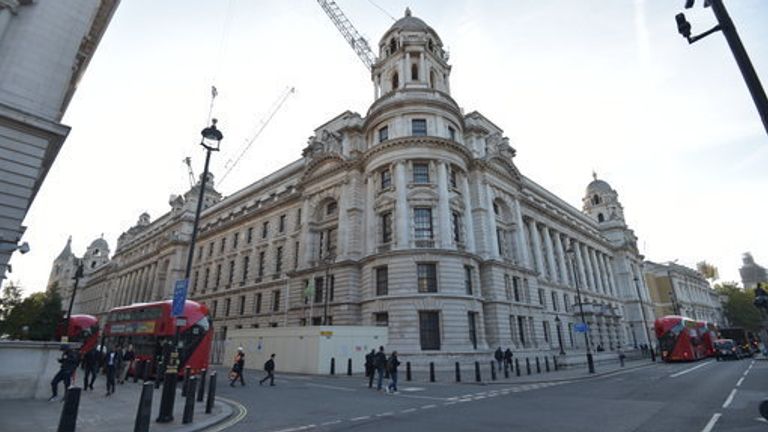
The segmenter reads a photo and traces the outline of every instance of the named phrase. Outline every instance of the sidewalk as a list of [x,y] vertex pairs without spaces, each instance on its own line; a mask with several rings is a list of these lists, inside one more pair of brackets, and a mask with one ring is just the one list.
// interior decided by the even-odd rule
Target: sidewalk
[[[133,430],[142,386],[141,381],[135,383],[126,381],[123,385],[118,384],[113,395],[105,397],[105,379],[101,375],[94,384],[95,391],[82,391],[81,395],[76,428],[77,432],[121,432]],[[21,399],[0,401],[0,431],[27,431],[44,432],[57,430],[63,405],[59,400],[51,402],[44,400]],[[179,432],[201,431],[206,428],[224,421],[234,413],[234,408],[217,397],[211,414],[205,414],[205,402],[196,402],[193,424],[182,425],[182,417],[184,404],[179,385],[174,406],[174,422],[162,424],[154,422],[158,415],[162,388],[153,391],[150,431]],[[59,389],[59,397],[63,395],[62,384]],[[216,386],[221,386],[223,380],[219,379]],[[80,378],[77,385],[82,383]]]

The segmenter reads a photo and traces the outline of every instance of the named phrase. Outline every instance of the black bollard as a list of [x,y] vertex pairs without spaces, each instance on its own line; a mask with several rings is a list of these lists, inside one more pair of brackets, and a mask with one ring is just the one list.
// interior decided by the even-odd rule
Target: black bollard
[[182,392],[181,396],[186,397],[189,391],[189,385],[188,385],[190,380],[191,370],[190,366],[186,365],[184,369],[184,374],[183,379],[184,381],[182,385]]
[[160,366],[155,362],[157,361],[153,362],[154,376],[154,388],[157,389],[160,387],[161,383],[161,377]]
[[200,375],[199,386],[197,394],[197,402],[202,402],[204,398],[205,390],[206,377],[207,371],[204,367],[201,371]]
[[620,367],[622,367],[622,369],[625,365],[625,359],[623,354],[620,354],[619,357]]
[[144,382],[148,382],[149,380],[149,373],[151,365],[150,361],[151,360],[147,359],[143,361],[142,376],[142,381]]
[[350,358],[348,358],[347,367],[347,375],[350,376],[352,375],[352,359]]
[[759,407],[759,411],[762,416],[767,420],[768,420],[768,400],[764,400],[760,403]]
[[495,381],[497,378],[496,366],[496,362],[492,361],[490,362],[491,372],[491,377],[492,381]]
[[531,367],[529,358],[526,358],[526,369],[527,375],[531,375]]
[[478,361],[475,361],[475,381],[477,382],[481,382],[481,377],[480,366]]
[[182,422],[184,424],[188,424],[193,422],[194,412],[195,394],[194,389],[196,388],[197,380],[197,376],[190,377],[184,408]]
[[335,375],[335,358],[331,358],[330,369],[330,375]]
[[521,375],[519,363],[519,359],[517,358],[515,358],[515,366],[516,376],[518,376],[519,377]]
[[138,360],[134,361],[133,374],[133,382],[137,384],[139,377],[140,366],[142,365],[142,361]]
[[540,362],[538,357],[535,358],[536,362],[536,373],[538,374],[542,373],[541,372]]
[[139,404],[135,420],[134,428],[134,432],[149,432],[153,393],[153,384],[149,382],[145,382],[142,387],[142,390],[140,396]]
[[559,370],[559,366],[558,364],[557,357],[553,355],[553,362],[554,370],[557,371]]
[[504,369],[504,375],[505,379],[508,379],[509,377],[509,365],[505,360]]
[[77,416],[78,416],[79,403],[81,394],[81,388],[77,387],[69,387],[66,391],[64,398],[64,406],[63,406],[57,431],[60,432],[74,432],[76,429]]
[[546,372],[550,372],[550,366],[548,357],[545,357],[545,370]]
[[457,382],[461,382],[461,373],[460,366],[459,362],[455,362],[455,381]]
[[213,371],[210,376],[210,380],[209,384],[208,395],[206,402],[206,406],[205,413],[210,414],[214,405],[216,388],[216,371]]
[[656,362],[656,354],[653,348],[651,346],[650,350],[651,358],[652,362]]
[[411,381],[412,379],[411,368],[411,364],[410,362],[406,362],[406,381]]
[[434,363],[430,361],[429,366],[430,382],[435,382],[435,376]]

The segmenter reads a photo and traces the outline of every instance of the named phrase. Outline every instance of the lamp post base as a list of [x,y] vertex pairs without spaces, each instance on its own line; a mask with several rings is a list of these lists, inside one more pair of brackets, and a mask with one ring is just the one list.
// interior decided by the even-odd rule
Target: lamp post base
[[586,353],[587,359],[588,369],[590,374],[594,374],[595,372],[594,362],[592,353],[590,352]]

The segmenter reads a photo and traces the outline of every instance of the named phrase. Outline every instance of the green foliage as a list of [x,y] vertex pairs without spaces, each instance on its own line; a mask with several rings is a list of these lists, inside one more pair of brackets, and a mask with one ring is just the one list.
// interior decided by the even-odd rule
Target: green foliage
[[54,339],[56,326],[62,317],[60,296],[55,292],[36,292],[24,299],[9,312],[6,318],[0,321],[0,334],[5,335],[12,339],[18,339],[48,341]]
[[758,331],[762,328],[763,314],[759,309],[754,306],[755,293],[754,290],[743,290],[734,282],[726,282],[715,285],[715,289],[719,294],[727,296],[727,300],[724,306],[725,315],[733,327],[740,327],[750,331]]
[[2,296],[0,296],[0,322],[6,318],[12,309],[21,303],[22,291],[18,284],[14,284],[13,282],[9,282],[2,290]]

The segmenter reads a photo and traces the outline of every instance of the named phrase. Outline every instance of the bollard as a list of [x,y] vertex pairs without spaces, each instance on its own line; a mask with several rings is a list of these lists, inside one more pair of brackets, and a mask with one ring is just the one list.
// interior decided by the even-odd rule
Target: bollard
[[475,381],[477,382],[481,382],[481,375],[479,363],[478,361],[475,361]]
[[330,375],[335,375],[335,358],[331,358],[330,369]]
[[515,366],[516,376],[518,376],[519,377],[521,375],[519,363],[519,359],[517,358],[515,358]]
[[194,390],[196,387],[197,380],[197,376],[190,377],[188,389],[186,396],[184,409],[183,413],[182,424],[188,424],[193,422],[194,412],[195,394]]
[[553,362],[554,370],[557,371],[559,370],[558,361],[557,362],[557,357],[553,355]]
[[538,357],[535,358],[536,362],[536,373],[538,374],[542,373],[541,372],[540,362]]
[[504,369],[504,378],[507,379],[509,378],[509,365],[505,360]]
[[529,358],[526,358],[526,369],[527,375],[531,375],[531,367]]
[[189,393],[189,385],[191,370],[190,366],[186,365],[184,369],[184,375],[183,379],[184,381],[182,387],[182,392],[181,396],[186,398],[188,391]]
[[154,381],[154,388],[157,389],[160,387],[161,381],[161,376],[160,365],[157,360],[157,358],[153,361]]
[[145,382],[142,386],[142,390],[140,395],[139,404],[135,420],[134,428],[134,432],[149,432],[153,393],[153,383]]
[[197,402],[202,402],[204,398],[205,390],[205,386],[207,370],[204,367],[201,371],[200,376],[199,386],[197,394]]
[[435,377],[434,364],[435,363],[431,362],[429,364],[429,370],[430,378],[429,376],[430,382],[435,382]]
[[625,365],[625,359],[623,354],[620,354],[619,357],[620,367],[622,367],[622,369]]
[[651,358],[652,362],[656,362],[656,354],[652,346],[650,349]]
[[459,362],[455,362],[455,381],[457,382],[461,382],[461,375],[460,366]]
[[216,387],[216,371],[213,371],[210,376],[210,380],[209,384],[208,395],[206,402],[206,406],[205,413],[210,414],[212,410],[214,404]]
[[764,400],[760,403],[759,407],[759,411],[762,416],[767,420],[768,420],[768,400]]
[[133,366],[134,364],[133,371],[133,383],[137,383],[139,378],[139,370],[142,363],[140,360],[136,360],[138,361],[134,361]]
[[549,359],[548,357],[545,357],[545,370],[546,372],[550,372],[550,368]]
[[143,361],[142,376],[142,381],[144,382],[148,382],[149,380],[149,372],[151,365],[150,361],[151,360],[147,359]]
[[411,368],[411,364],[410,362],[406,362],[406,381],[411,381],[412,379]]
[[60,432],[73,432],[75,431],[81,393],[81,388],[77,387],[69,387],[65,393],[64,406],[63,406],[57,431]]
[[350,358],[348,358],[347,367],[347,375],[350,376],[352,375],[352,359]]
[[492,381],[495,381],[497,378],[496,366],[496,362],[492,361],[490,362],[491,372],[491,377]]

